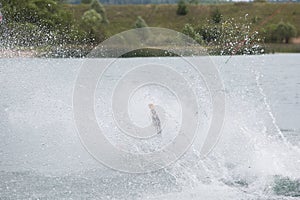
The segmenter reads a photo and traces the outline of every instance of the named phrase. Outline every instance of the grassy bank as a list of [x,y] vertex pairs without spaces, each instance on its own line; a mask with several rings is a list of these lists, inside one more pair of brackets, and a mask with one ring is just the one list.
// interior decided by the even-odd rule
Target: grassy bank
[[285,53],[300,53],[300,44],[267,44],[265,45],[266,51],[266,53],[274,53],[278,52]]
[[[228,3],[226,4],[220,4],[188,5],[188,11],[187,15],[176,15],[177,4],[165,5],[105,5],[106,13],[109,23],[98,23],[99,26],[95,31],[94,35],[109,37],[116,34],[133,28],[138,16],[141,16],[149,26],[167,28],[181,32],[186,24],[190,24],[195,28],[204,24],[208,24],[207,20],[211,18],[211,14],[218,8],[223,17],[223,21],[234,18],[235,22],[231,24],[227,22],[218,27],[227,26],[226,30],[234,30],[223,35],[233,35],[234,40],[240,36],[244,36],[239,32],[242,28],[236,28],[238,23],[245,25],[251,23],[252,30],[248,31],[246,35],[248,36],[257,31],[258,32],[272,24],[277,24],[282,21],[287,22],[295,26],[300,37],[300,3],[290,3],[284,4],[280,3]],[[77,24],[71,23],[69,27],[61,30],[62,35],[52,31],[49,35],[47,31],[37,31],[40,27],[33,23],[19,25],[20,32],[27,37],[12,32],[10,38],[6,41],[17,41],[21,38],[25,38],[25,44],[22,39],[18,44],[13,44],[16,51],[22,54],[30,56],[35,55],[48,57],[79,57],[87,55],[94,45],[97,45],[102,38],[93,43],[93,37],[88,35],[92,29],[86,30],[82,18],[83,14],[90,9],[90,5],[84,4],[75,5],[67,4],[63,4],[62,12],[69,11],[72,13],[65,20],[66,24],[73,21],[73,15]],[[294,40],[296,44],[261,44],[258,46],[266,46],[266,53],[279,52],[296,52],[300,53],[300,39]],[[143,50],[126,54],[125,57],[140,56],[175,56],[171,53],[155,49],[143,49]],[[224,43],[212,44],[210,39],[200,43],[209,47],[216,47],[221,46],[223,51],[225,46]],[[32,40],[26,36],[37,32],[46,34],[41,34]],[[10,44],[4,50],[8,56],[17,56],[6,49],[12,48]],[[248,44],[255,44],[262,43],[260,39]],[[49,11],[46,16],[50,19],[54,18]],[[36,44],[31,42],[37,42],[37,47],[31,53],[32,45],[34,48]],[[49,44],[47,42],[43,43],[45,36],[48,38]],[[227,41],[224,37],[220,37],[220,41]],[[263,38],[263,36],[257,35],[259,39]],[[51,41],[54,37],[58,41]],[[65,45],[60,45],[62,40]],[[93,22],[91,26],[98,24]],[[239,38],[240,42],[245,38]],[[220,55],[220,53],[214,53],[214,55]],[[73,30],[72,27],[80,28]],[[227,54],[232,54],[229,50]],[[57,29],[54,25],[53,30]],[[17,25],[15,29],[19,30]],[[43,19],[43,15],[39,16]],[[87,31],[83,33],[79,31]]]
[[[217,7],[219,8],[224,19],[233,18],[240,20],[245,20],[245,18],[254,24],[254,29],[258,30],[272,23],[277,23],[281,21],[288,22],[294,25],[300,34],[300,4],[298,3],[279,4],[271,3],[227,3],[229,4],[211,5],[189,5],[188,8],[189,11],[187,15],[183,16],[176,15],[177,5],[107,5],[105,6],[110,24],[105,26],[105,30],[108,37],[118,33],[132,28],[138,16],[141,16],[149,26],[169,28],[174,30],[181,31],[184,26],[184,24],[189,23],[193,25],[197,25],[202,23],[209,19],[212,11]],[[71,10],[76,18],[80,19],[84,12],[89,9],[89,5],[65,5],[67,9]]]

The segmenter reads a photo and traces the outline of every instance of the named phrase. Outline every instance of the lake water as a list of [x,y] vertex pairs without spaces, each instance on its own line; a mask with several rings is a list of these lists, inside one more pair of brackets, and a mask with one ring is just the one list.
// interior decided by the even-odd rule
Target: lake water
[[[0,108],[0,199],[213,199],[245,199],[250,200],[257,199],[297,199],[300,195],[300,77],[300,54],[275,54],[260,56],[242,56],[224,57],[211,57],[213,62],[220,72],[220,77],[224,83],[226,99],[226,114],[223,129],[217,145],[205,159],[200,159],[196,143],[178,161],[163,169],[151,173],[137,174],[124,173],[110,169],[96,162],[83,146],[78,136],[73,116],[72,100],[74,85],[83,60],[79,59],[0,59],[0,83],[1,87]],[[146,125],[150,123],[149,116],[144,117],[145,108],[141,101],[153,101],[162,106],[167,111],[172,123],[166,125],[170,133],[176,132],[177,119],[180,113],[179,104],[174,96],[161,88],[151,85],[134,93],[128,112],[136,125]],[[205,120],[202,127],[206,128],[211,117],[210,101],[202,82],[179,67],[180,58],[132,58],[130,59],[119,59],[119,66],[127,67],[134,64],[153,63],[172,64],[193,83],[192,86],[199,89],[199,101],[206,105],[199,113]],[[103,129],[111,130],[109,103],[106,98],[110,95],[109,85],[118,81],[123,72],[121,67],[105,75],[104,80],[107,87],[98,86],[95,95],[96,117]],[[130,151],[154,151],[157,147],[155,142],[131,145],[132,141],[122,137],[110,135],[111,142],[117,145],[121,140],[121,146]],[[170,134],[162,141],[167,143],[174,139],[174,135]],[[146,149],[140,149],[146,145],[154,148]],[[153,92],[148,94],[149,89]]]

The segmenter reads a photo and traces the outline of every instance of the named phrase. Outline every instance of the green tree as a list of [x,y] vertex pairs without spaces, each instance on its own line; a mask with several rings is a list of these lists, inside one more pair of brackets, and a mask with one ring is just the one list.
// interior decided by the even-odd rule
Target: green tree
[[186,15],[188,13],[188,9],[185,1],[183,0],[179,0],[177,6],[177,15]]
[[290,39],[291,38],[296,36],[297,34],[297,32],[296,27],[289,23],[279,22],[274,30],[272,34],[275,39],[279,42],[282,42],[289,43]]
[[23,23],[32,23],[41,26],[45,26],[50,29],[55,30],[59,29],[64,30],[70,28],[73,22],[72,18],[72,14],[69,12],[64,10],[60,5],[59,0],[21,0],[23,1],[15,0],[12,0],[3,2],[3,11],[5,16],[8,23],[12,22]]
[[203,44],[204,42],[201,35],[196,31],[195,31],[194,27],[190,24],[185,24],[184,29],[183,27],[182,33],[192,38],[197,42],[200,44]]
[[276,28],[277,24],[271,24],[265,27],[261,28],[260,33],[260,35],[264,38],[264,42],[271,43],[277,42],[277,39],[275,35],[274,36],[274,31]]
[[144,19],[140,16],[139,15],[134,25],[134,28],[141,28],[148,27],[148,26]]
[[109,22],[106,15],[106,11],[104,7],[99,1],[100,0],[92,0],[91,5],[91,9],[93,9],[98,13],[100,14],[102,18],[104,23],[108,24]]
[[61,5],[62,1],[60,0],[11,0],[7,1],[2,1],[3,8],[2,8],[6,21],[6,25],[5,34],[0,35],[7,38],[1,38],[0,40],[6,40],[6,43],[13,43],[12,45],[17,47],[20,46],[44,46],[71,43],[76,43],[83,39],[79,33],[78,26],[73,19],[72,13],[64,9]]
[[253,33],[251,30],[251,24],[247,21],[242,22],[238,22],[233,19],[231,19],[217,24],[213,22],[210,22],[200,25],[199,28],[192,27],[186,27],[184,31],[191,35],[195,34],[200,35],[203,40],[203,44],[209,47],[208,50],[210,54],[217,55],[222,55],[245,54],[259,54],[263,53],[262,47],[260,45],[260,39],[257,33]]
[[83,14],[82,19],[83,23],[88,27],[92,27],[96,26],[101,24],[102,18],[100,14],[98,13],[93,9],[87,11]]
[[215,8],[211,14],[211,18],[214,23],[216,23],[216,24],[221,22],[222,18],[221,12],[220,12],[219,8],[216,8],[216,10]]
[[93,9],[86,11],[83,15],[81,20],[82,24],[81,26],[83,29],[87,34],[89,41],[93,43],[96,42],[96,43],[101,41],[102,38],[101,27],[102,18],[100,14],[98,13]]

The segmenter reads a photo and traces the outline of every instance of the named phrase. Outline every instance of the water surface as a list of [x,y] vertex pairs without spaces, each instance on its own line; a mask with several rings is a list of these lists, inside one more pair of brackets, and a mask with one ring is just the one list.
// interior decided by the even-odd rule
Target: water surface
[[[1,87],[0,108],[0,199],[195,199],[297,199],[300,195],[299,171],[300,157],[300,123],[300,99],[300,54],[277,54],[261,56],[234,56],[226,63],[227,57],[212,57],[224,82],[226,97],[226,118],[222,135],[217,146],[204,161],[199,158],[196,147],[191,148],[182,158],[168,168],[147,174],[128,174],[115,171],[102,166],[91,157],[83,147],[77,134],[73,118],[72,103],[72,94],[74,85],[82,60],[12,59],[2,59],[0,69],[0,83]],[[145,62],[144,58],[132,58],[121,61],[125,67],[133,63]],[[171,94],[164,97],[168,104],[176,110],[178,106]],[[149,123],[147,116],[143,118],[133,116],[137,124]],[[130,111],[132,115],[143,116],[133,103]],[[101,107],[101,94],[106,91],[98,87],[97,105]],[[170,62],[177,63],[179,58],[160,58],[162,63]],[[108,81],[118,79],[114,74],[109,74],[105,77]],[[135,98],[136,103],[142,99],[144,92],[139,92]],[[211,109],[201,113],[209,119]],[[101,109],[96,111],[97,117],[101,119],[102,113]],[[147,58],[147,62],[155,61],[159,58]],[[162,95],[158,90],[156,94],[162,99]],[[206,99],[205,89],[201,98]],[[194,82],[201,85],[194,76]],[[177,116],[175,111],[173,118]],[[208,127],[208,123],[202,125]]]

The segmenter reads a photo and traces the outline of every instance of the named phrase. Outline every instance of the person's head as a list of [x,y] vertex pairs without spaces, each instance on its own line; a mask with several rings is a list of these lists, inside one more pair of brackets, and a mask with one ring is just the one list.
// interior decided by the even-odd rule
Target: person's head
[[148,104],[149,107],[152,111],[154,108],[154,104]]

